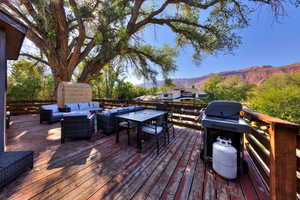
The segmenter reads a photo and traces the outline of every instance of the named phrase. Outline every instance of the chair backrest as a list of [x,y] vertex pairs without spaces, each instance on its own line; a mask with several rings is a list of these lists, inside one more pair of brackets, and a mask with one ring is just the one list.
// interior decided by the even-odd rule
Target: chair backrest
[[163,104],[157,104],[156,107],[157,111],[158,110],[166,111],[167,109],[165,105]]

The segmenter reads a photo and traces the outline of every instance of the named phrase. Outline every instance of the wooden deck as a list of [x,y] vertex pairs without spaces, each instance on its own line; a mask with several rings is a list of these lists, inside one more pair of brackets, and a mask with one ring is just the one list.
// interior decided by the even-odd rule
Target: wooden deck
[[199,155],[199,148],[201,144],[201,133],[195,130],[182,128],[176,128],[176,138],[157,156],[152,142],[146,142],[142,153],[137,153],[137,149],[133,145],[128,147],[126,134],[120,134],[120,144],[115,144],[115,136],[105,136],[99,133],[93,137],[91,141],[68,141],[64,144],[60,145],[60,124],[39,125],[39,115],[24,115],[22,116],[12,117],[12,125],[8,132],[8,151],[19,150],[34,150],[34,169],[23,175],[0,191],[0,199],[73,199],[138,199],[180,199],[210,199],[268,199],[268,195],[256,173],[252,170],[246,175],[235,181],[228,181],[221,178],[214,173],[209,166],[205,166]]

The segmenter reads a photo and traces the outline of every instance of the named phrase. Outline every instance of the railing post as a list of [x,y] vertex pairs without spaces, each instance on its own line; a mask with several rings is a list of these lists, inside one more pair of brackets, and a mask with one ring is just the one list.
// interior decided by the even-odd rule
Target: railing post
[[0,152],[5,151],[6,145],[6,130],[5,126],[6,122],[5,120],[6,110],[6,75],[7,71],[6,54],[6,33],[3,31],[5,30],[0,29]]
[[270,143],[271,147],[270,168],[270,195],[272,200],[278,200],[287,199],[296,200],[296,136],[298,132],[297,128],[286,127],[281,125],[280,123],[272,123],[270,129]]

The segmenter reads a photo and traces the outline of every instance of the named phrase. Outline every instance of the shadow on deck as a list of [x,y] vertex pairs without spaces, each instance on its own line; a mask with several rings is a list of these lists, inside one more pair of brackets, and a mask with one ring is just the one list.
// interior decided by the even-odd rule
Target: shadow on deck
[[216,175],[209,166],[205,166],[200,158],[201,132],[192,129],[176,128],[176,138],[157,156],[153,144],[148,142],[144,145],[143,153],[137,153],[137,149],[133,146],[127,146],[127,134],[120,134],[120,144],[115,144],[115,136],[105,136],[99,133],[90,140],[68,141],[64,144],[60,145],[60,124],[39,125],[39,115],[25,115],[12,118],[13,123],[8,132],[8,151],[25,150],[31,150],[35,152],[33,170],[23,175],[0,191],[0,199],[86,199],[175,199],[268,199],[268,195],[265,189],[258,180],[256,174],[252,171],[235,181],[227,181]]

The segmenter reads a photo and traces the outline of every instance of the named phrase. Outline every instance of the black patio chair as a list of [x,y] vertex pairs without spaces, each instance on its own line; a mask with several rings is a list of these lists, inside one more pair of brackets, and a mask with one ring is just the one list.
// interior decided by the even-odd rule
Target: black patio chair
[[[128,145],[130,145],[130,131],[138,126],[137,125],[137,124],[131,121],[119,121],[118,126],[118,132],[119,132],[124,129],[125,129],[128,137]],[[118,138],[117,137],[117,142],[119,142],[118,140],[120,139]]]
[[166,111],[168,112],[167,117],[165,116],[161,116],[159,119],[158,123],[159,125],[164,124],[165,124],[168,136],[168,143],[169,141],[170,130],[172,130],[173,138],[175,138],[175,130],[174,126],[172,122],[172,117],[173,113],[171,108],[171,110],[168,110],[166,106],[164,105],[166,104],[158,104],[156,107],[157,110]]
[[166,127],[163,123],[160,127],[158,124],[159,123],[151,123],[149,124],[145,124],[141,127],[141,131],[146,134],[153,136],[156,138],[157,151],[157,155],[159,155],[160,149],[160,142],[159,137],[163,134],[164,141],[164,145],[166,145]]

